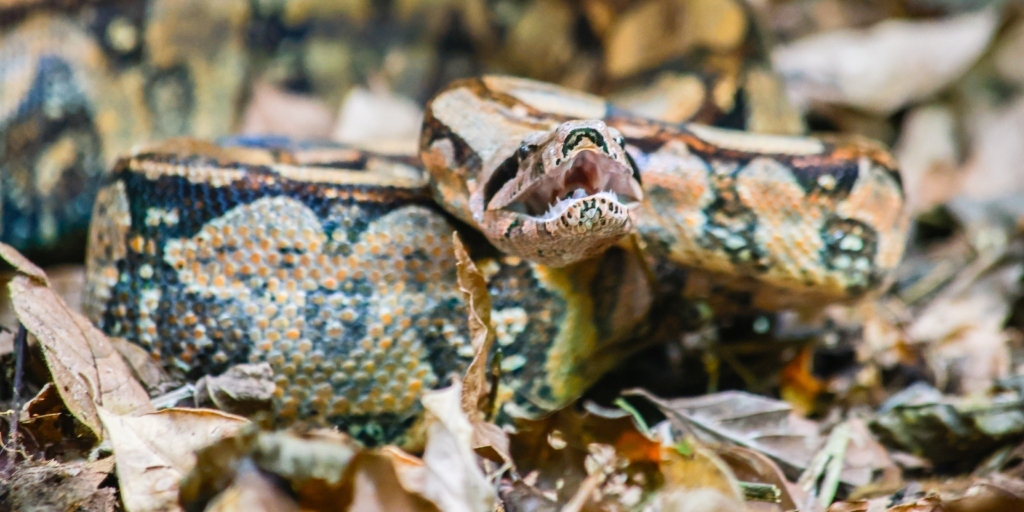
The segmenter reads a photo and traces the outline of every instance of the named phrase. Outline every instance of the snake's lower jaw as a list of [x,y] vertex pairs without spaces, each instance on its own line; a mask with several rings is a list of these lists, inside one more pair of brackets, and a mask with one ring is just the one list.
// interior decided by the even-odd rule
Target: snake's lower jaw
[[497,248],[509,254],[552,267],[562,267],[597,256],[620,240],[634,229],[639,201],[622,202],[614,192],[599,192],[592,195],[576,198],[568,198],[558,203],[542,217],[506,210],[491,210],[485,212],[483,225],[487,237]]

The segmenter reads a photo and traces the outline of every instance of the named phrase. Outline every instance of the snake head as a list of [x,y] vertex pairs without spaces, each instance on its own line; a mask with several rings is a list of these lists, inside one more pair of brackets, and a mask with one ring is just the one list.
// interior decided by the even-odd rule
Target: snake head
[[551,266],[563,266],[599,254],[631,231],[634,225],[634,213],[643,197],[638,169],[625,147],[625,141],[620,133],[599,120],[574,120],[561,123],[552,130],[534,132],[525,136],[517,149],[484,178],[482,190],[482,228],[492,242],[506,252]]

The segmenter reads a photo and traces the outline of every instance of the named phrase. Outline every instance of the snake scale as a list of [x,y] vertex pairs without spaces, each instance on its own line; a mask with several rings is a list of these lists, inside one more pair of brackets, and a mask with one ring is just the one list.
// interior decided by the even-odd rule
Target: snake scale
[[598,97],[526,79],[489,76],[454,82],[428,102],[418,156],[381,155],[327,143],[238,138],[212,143],[176,140],[138,150],[120,160],[100,190],[89,235],[86,301],[88,315],[108,332],[141,344],[178,376],[194,377],[241,362],[268,362],[275,370],[279,417],[332,422],[365,441],[415,443],[422,416],[418,397],[463,371],[472,357],[451,238],[458,231],[485,277],[493,303],[501,416],[535,416],[569,403],[624,357],[650,343],[651,312],[667,291],[657,281],[668,273],[685,275],[683,287],[666,293],[707,298],[726,297],[729,305],[762,310],[813,309],[834,301],[853,301],[886,284],[902,254],[908,223],[897,169],[888,153],[868,141],[765,136],[698,125],[656,122],[614,108]]

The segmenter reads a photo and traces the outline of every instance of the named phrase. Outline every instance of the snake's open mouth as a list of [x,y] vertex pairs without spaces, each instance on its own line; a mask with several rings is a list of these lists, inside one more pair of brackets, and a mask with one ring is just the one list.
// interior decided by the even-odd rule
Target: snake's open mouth
[[502,209],[528,215],[542,221],[548,221],[559,217],[577,202],[599,197],[630,207],[641,200],[642,192],[635,175],[635,170],[597,151],[584,150],[578,153],[560,164],[557,168],[526,184]]

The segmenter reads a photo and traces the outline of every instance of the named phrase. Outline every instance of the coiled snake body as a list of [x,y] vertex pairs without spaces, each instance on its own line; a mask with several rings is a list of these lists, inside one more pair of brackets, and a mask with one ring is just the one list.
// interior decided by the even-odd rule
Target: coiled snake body
[[[139,342],[181,376],[194,376],[244,361],[266,361],[275,369],[280,416],[327,420],[371,442],[415,440],[422,392],[463,371],[472,357],[455,270],[452,233],[459,230],[489,283],[501,370],[499,397],[504,414],[535,415],[570,402],[624,356],[638,349],[656,296],[651,264],[681,269],[707,296],[726,290],[752,308],[816,307],[829,302],[855,299],[885,283],[901,256],[907,223],[898,174],[888,154],[867,142],[757,136],[701,126],[655,123],[612,108],[599,98],[524,79],[486,77],[454,83],[429,103],[421,139],[421,158],[388,157],[331,145],[267,140],[233,140],[220,145],[179,140],[123,157],[100,192],[90,233],[87,302],[90,316],[108,332]],[[626,243],[635,231],[639,244]]]

